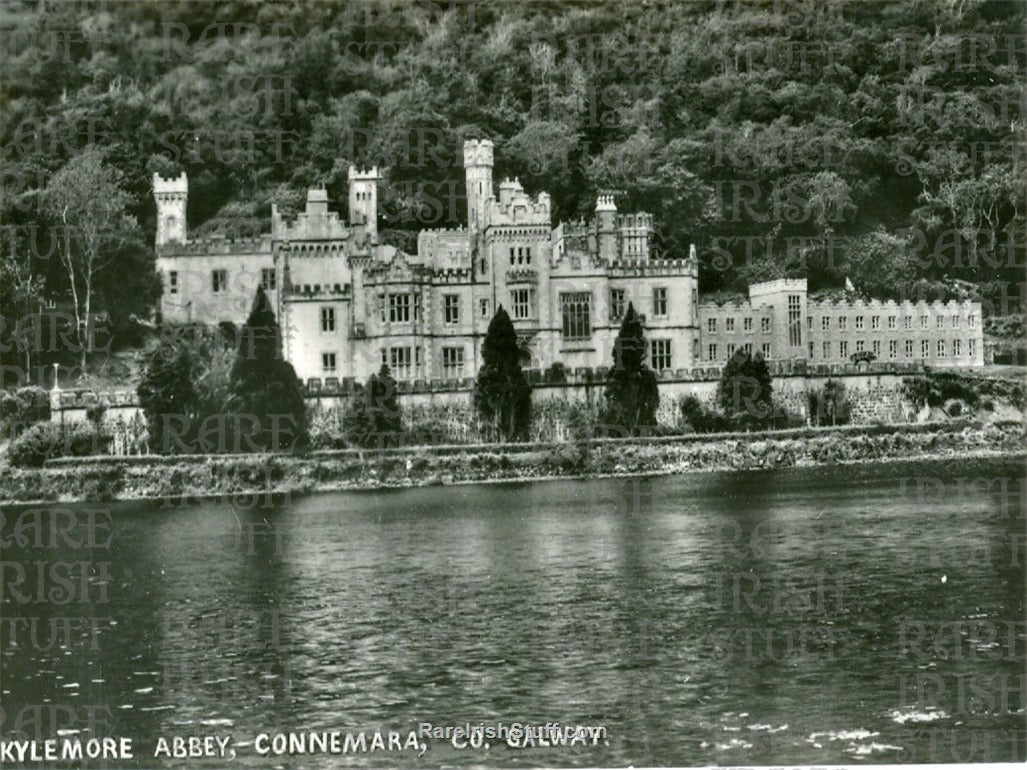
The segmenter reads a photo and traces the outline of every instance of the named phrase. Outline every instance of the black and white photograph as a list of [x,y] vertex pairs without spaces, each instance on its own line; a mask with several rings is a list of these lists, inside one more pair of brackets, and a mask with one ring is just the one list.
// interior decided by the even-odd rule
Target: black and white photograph
[[1023,0],[0,0],[0,768],[7,770],[332,770],[336,768],[1023,767],[1027,757],[1027,11]]

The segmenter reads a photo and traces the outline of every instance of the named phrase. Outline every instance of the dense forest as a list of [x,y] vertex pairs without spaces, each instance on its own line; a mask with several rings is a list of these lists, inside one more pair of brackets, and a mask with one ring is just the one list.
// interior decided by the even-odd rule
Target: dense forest
[[[348,164],[382,167],[383,237],[412,251],[419,228],[455,226],[465,220],[461,142],[483,136],[496,142],[496,177],[517,176],[531,194],[547,189],[553,197],[554,221],[589,217],[597,191],[616,191],[620,208],[652,211],[662,256],[675,259],[697,244],[703,292],[738,291],[753,279],[807,275],[812,291],[845,287],[876,297],[981,295],[991,315],[1019,314],[1025,261],[1024,138],[1025,5],[1019,0],[766,0],[622,0],[303,2],[125,2],[30,0],[6,3],[2,11],[2,306],[6,322],[43,297],[63,301],[71,281],[58,256],[82,246],[63,229],[55,179],[99,179],[124,194],[127,227],[109,245],[96,280],[96,310],[109,311],[119,340],[131,341],[134,316],[147,318],[160,287],[153,270],[152,173],[190,176],[189,217],[192,234],[248,235],[266,229],[272,202],[288,213],[301,205],[306,187],[324,183],[337,207],[345,200]],[[84,178],[74,159],[97,152],[104,169]]]

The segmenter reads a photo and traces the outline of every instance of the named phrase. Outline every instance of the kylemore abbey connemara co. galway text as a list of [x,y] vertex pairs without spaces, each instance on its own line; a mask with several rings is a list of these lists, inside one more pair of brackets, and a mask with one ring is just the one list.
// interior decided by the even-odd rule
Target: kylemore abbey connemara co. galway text
[[748,301],[712,302],[699,297],[696,251],[657,259],[652,255],[653,219],[648,212],[620,213],[612,195],[598,194],[593,222],[553,224],[548,193],[530,197],[516,179],[493,184],[493,142],[483,139],[464,142],[468,227],[421,231],[415,256],[380,241],[378,231],[378,169],[349,169],[348,222],[331,210],[325,188],[308,190],[305,210],[290,222],[272,207],[270,232],[255,239],[189,239],[186,218],[188,179],[153,177],[158,214],[156,249],[164,287],[160,307],[163,321],[243,322],[259,284],[271,298],[283,330],[283,353],[307,386],[328,388],[348,379],[362,381],[385,362],[398,380],[469,384],[481,365],[481,345],[497,307],[506,307],[519,337],[524,368],[542,370],[558,363],[570,370],[608,366],[621,320],[630,302],[644,319],[651,367],[662,375],[685,379],[692,368],[721,365],[739,349],[760,353],[769,360],[805,361],[811,364],[842,364],[861,357],[884,362],[963,367],[983,364],[983,334],[980,302],[817,301],[808,297],[806,279],[781,279],[750,285]]

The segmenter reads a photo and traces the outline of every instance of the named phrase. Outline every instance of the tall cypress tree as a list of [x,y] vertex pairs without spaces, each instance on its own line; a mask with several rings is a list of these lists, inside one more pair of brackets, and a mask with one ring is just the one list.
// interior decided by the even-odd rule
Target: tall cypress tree
[[610,373],[605,395],[604,421],[607,426],[622,431],[627,435],[637,435],[643,427],[655,427],[659,396],[656,375],[645,363],[646,347],[641,320],[633,308],[633,303],[629,303],[614,349],[614,367]]
[[[231,406],[237,413],[242,434],[235,443],[239,449],[269,450],[288,449],[304,445],[307,437],[306,409],[299,382],[292,365],[283,359],[281,351],[281,332],[269,300],[262,287],[258,286],[251,312],[240,332],[239,347],[231,374]],[[259,426],[256,431],[250,430],[250,423],[255,419]]]
[[395,446],[400,443],[402,427],[402,419],[397,386],[386,363],[382,365],[378,373],[370,376],[363,391],[354,396],[347,411],[344,424],[347,437],[351,443],[365,447],[375,447]]
[[724,367],[718,387],[718,399],[724,413],[734,420],[739,427],[760,427],[773,419],[773,404],[772,400],[773,384],[767,363],[759,352],[752,354],[741,348],[728,361]]
[[483,345],[483,363],[475,382],[474,402],[477,412],[485,419],[493,422],[500,434],[508,441],[525,438],[530,424],[531,404],[531,387],[525,377],[520,365],[517,338],[512,322],[504,308],[500,306],[490,323]]

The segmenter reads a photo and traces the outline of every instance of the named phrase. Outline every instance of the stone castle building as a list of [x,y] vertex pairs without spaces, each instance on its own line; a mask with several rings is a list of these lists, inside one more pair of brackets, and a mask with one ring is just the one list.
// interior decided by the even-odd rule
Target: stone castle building
[[864,350],[881,361],[969,367],[984,362],[980,303],[815,302],[807,297],[806,280],[778,280],[750,286],[748,301],[718,304],[700,301],[696,252],[655,259],[650,248],[654,222],[648,213],[619,213],[612,195],[599,195],[593,222],[552,224],[549,194],[529,197],[517,180],[503,180],[494,191],[492,142],[478,139],[463,144],[468,220],[465,228],[421,231],[415,255],[381,242],[377,234],[379,169],[349,170],[348,219],[331,210],[325,189],[308,190],[305,211],[289,222],[272,207],[270,232],[255,239],[188,239],[186,216],[188,179],[153,177],[157,210],[156,254],[164,280],[161,312],[164,322],[244,322],[259,284],[269,293],[282,326],[284,354],[307,385],[327,388],[348,378],[363,381],[385,362],[398,380],[440,382],[467,387],[481,365],[481,348],[490,321],[500,304],[508,311],[521,342],[523,366],[540,371],[558,363],[571,370],[611,366],[615,339],[629,301],[644,318],[651,365],[666,377],[688,378],[690,369],[722,364],[738,349],[758,351],[769,359],[840,365]]

